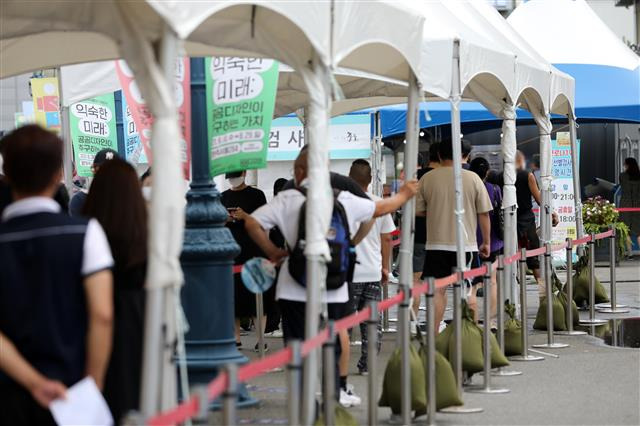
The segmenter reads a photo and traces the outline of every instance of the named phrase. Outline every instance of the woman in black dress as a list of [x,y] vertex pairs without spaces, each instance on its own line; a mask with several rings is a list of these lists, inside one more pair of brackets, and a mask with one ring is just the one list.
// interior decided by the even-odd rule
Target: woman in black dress
[[147,258],[147,211],[136,172],[130,164],[120,159],[113,159],[102,166],[96,174],[91,186],[83,211],[86,216],[96,218],[103,227],[110,245],[115,264],[113,272],[114,282],[114,328],[112,352],[105,380],[104,395],[116,423],[119,424],[123,417],[129,410],[138,409],[141,373],[144,311],[144,287]]

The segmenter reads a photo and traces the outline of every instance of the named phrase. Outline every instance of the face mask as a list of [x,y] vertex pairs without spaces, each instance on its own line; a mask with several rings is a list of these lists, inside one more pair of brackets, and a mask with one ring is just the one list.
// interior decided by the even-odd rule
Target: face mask
[[147,201],[151,201],[151,199],[152,187],[148,186],[144,186],[143,188],[142,186],[142,192],[143,198]]
[[244,183],[244,177],[240,176],[240,177],[229,178],[228,181],[230,185],[232,188],[236,188],[240,186]]

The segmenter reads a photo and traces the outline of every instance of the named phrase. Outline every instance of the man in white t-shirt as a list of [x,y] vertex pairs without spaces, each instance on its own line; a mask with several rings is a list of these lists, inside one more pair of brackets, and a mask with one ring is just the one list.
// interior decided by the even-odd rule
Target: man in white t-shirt
[[[304,331],[306,296],[306,289],[290,275],[288,265],[288,252],[275,246],[268,238],[268,230],[276,226],[281,230],[288,247],[296,247],[300,209],[305,201],[305,196],[297,188],[282,191],[268,203],[257,210],[245,220],[245,227],[250,235],[272,262],[279,263],[284,260],[277,282],[276,295],[282,314],[284,340],[304,339]],[[340,192],[337,198],[344,208],[352,235],[353,236],[359,224],[395,211],[415,195],[418,183],[414,180],[402,186],[395,196],[376,202],[356,196],[346,191]],[[323,298],[328,305],[329,319],[340,319],[349,299],[347,282],[336,290],[328,290]],[[303,148],[294,164],[294,178],[297,187],[306,187],[307,169],[308,150]]]
[[[352,301],[355,309],[359,311],[367,307],[370,301],[381,301],[381,285],[386,285],[388,280],[391,246],[391,234],[396,228],[390,213],[376,219],[374,226],[364,239],[356,246],[357,262],[355,268],[352,286]],[[353,162],[348,176],[355,180],[365,192],[372,181],[371,167],[367,160],[360,159]],[[361,340],[361,354],[358,364],[359,374],[366,374],[368,370],[367,361],[368,337],[366,324],[362,322],[360,326]],[[380,350],[382,334],[382,322],[378,321],[378,351]],[[372,200],[377,201],[381,199],[373,194],[367,193]]]

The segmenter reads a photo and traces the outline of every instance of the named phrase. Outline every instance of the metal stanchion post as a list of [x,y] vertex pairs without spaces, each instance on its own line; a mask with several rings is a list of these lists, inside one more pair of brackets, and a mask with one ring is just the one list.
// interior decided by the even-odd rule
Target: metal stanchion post
[[367,359],[368,377],[368,424],[372,426],[377,425],[377,379],[378,337],[378,324],[380,320],[378,309],[378,303],[372,300],[369,305],[371,310],[370,318],[367,322],[368,340],[368,355]]
[[541,344],[533,345],[534,348],[564,348],[570,346],[567,344],[554,342],[554,328],[553,305],[552,301],[553,299],[553,292],[551,274],[552,274],[551,267],[551,246],[550,242],[545,242],[545,249],[543,266],[544,270],[545,292],[545,296],[547,304],[547,343]]
[[411,421],[411,381],[409,348],[410,342],[409,317],[410,295],[410,287],[406,284],[401,284],[401,290],[403,293],[403,300],[400,305],[398,314],[399,320],[399,326],[401,353],[401,409],[402,425],[409,425]]
[[436,327],[435,322],[434,294],[435,286],[435,281],[433,277],[427,277],[428,286],[426,296],[427,319],[426,334],[427,339],[426,348],[427,352],[426,357],[427,391],[428,404],[427,411],[427,425],[435,425],[436,399],[436,376],[435,353],[435,335],[434,331]]
[[491,318],[491,262],[485,262],[485,266],[486,270],[483,279],[483,355],[484,359],[483,378],[483,385],[476,387],[470,387],[466,389],[468,392],[494,394],[508,393],[510,391],[505,388],[491,388],[490,382],[491,374],[491,347],[490,342],[491,326],[490,327]]
[[522,248],[519,263],[520,300],[521,310],[521,321],[522,333],[521,337],[522,349],[523,350],[522,355],[513,357],[509,358],[514,361],[539,361],[544,359],[545,357],[529,355],[528,338],[527,296],[526,291],[526,273],[527,269],[526,260],[526,249]]
[[606,323],[607,321],[600,319],[595,318],[595,249],[595,234],[591,234],[591,238],[588,243],[589,247],[589,270],[590,274],[589,287],[589,320],[580,320],[580,324],[591,325],[598,325]]
[[567,276],[566,281],[566,292],[568,303],[568,308],[565,313],[565,318],[567,325],[567,331],[556,331],[555,334],[562,335],[586,335],[587,333],[583,331],[577,331],[573,329],[573,311],[571,307],[573,299],[573,242],[571,238],[566,238],[566,272]]
[[301,342],[298,340],[293,340],[288,343],[291,350],[292,356],[291,361],[287,368],[288,370],[288,383],[289,391],[288,398],[289,424],[294,425],[300,424],[300,396],[302,392],[301,386],[302,384],[302,355]]
[[323,401],[324,423],[326,425],[331,425],[335,424],[334,418],[336,397],[335,399],[335,367],[335,343],[336,337],[333,320],[328,322],[328,340],[323,346],[322,352],[323,354]]
[[225,370],[227,374],[227,387],[223,395],[223,424],[229,426],[237,425],[236,405],[237,401],[237,388],[238,384],[237,377],[237,365],[232,363],[225,365]]
[[[461,311],[461,288],[464,284],[463,271],[459,268],[455,268],[453,272],[457,275],[458,279],[453,286],[453,318],[455,346],[454,355],[453,369],[456,380],[456,385],[459,397],[462,399],[463,393],[462,380],[463,382],[462,371],[462,352],[461,329],[462,318]],[[483,408],[471,408],[463,406],[451,406],[439,411],[446,413],[466,414],[482,412]],[[435,324],[432,326],[435,328]]]
[[[505,349],[504,344],[504,309],[505,305],[504,288],[506,281],[504,263],[504,255],[500,255],[498,258],[497,277],[496,281],[497,291],[497,338],[500,349],[503,354]],[[491,371],[491,375],[496,376],[511,376],[522,375],[522,371],[508,370],[504,367],[500,367]]]
[[611,313],[615,314],[620,313],[628,313],[629,311],[625,305],[621,305],[617,304],[616,289],[616,272],[615,268],[616,254],[616,236],[614,226],[609,226],[612,233],[611,237],[609,238],[610,248],[610,298],[611,302],[607,305],[598,305],[597,307],[599,312],[604,313]]
[[264,341],[264,309],[263,294],[259,292],[256,296],[256,325],[258,337],[259,357],[263,359],[265,354]]

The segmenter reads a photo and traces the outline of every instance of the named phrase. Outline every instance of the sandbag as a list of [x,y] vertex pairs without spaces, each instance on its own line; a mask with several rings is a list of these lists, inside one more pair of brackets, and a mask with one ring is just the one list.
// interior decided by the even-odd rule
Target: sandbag
[[[567,330],[565,318],[565,313],[564,308],[560,301],[556,292],[553,292],[552,296],[553,322],[554,320],[553,329],[556,331],[562,331]],[[547,330],[547,298],[543,297],[540,301],[540,305],[536,317],[533,328],[537,330]]]
[[[578,306],[589,305],[589,285],[591,275],[589,265],[589,255],[587,254],[580,258],[574,267],[575,271],[573,278],[573,299]],[[606,303],[610,301],[604,287],[596,276],[595,279],[595,304]]]
[[[436,409],[438,410],[452,406],[460,406],[464,403],[460,398],[457,391],[457,386],[453,370],[448,360],[440,353],[436,350],[435,355],[435,362],[436,400]],[[427,370],[426,365],[427,361],[426,354],[426,348],[420,347],[420,355],[423,361],[424,368],[427,373],[427,381],[430,373]],[[427,401],[430,396],[427,392]]]
[[[498,368],[508,366],[509,362],[505,356],[502,352],[499,346],[497,339],[493,333],[489,331],[490,348],[491,364],[491,368]],[[482,328],[483,337],[485,331]]]
[[435,340],[436,344],[436,351],[443,355],[445,358],[449,358],[449,340],[453,338],[453,334],[454,330],[453,323],[449,323],[446,328],[437,335]]
[[[343,407],[339,404],[336,404],[334,414],[334,421],[336,426],[358,426],[356,419]],[[324,413],[321,413],[314,424],[316,426],[325,426]]]
[[[382,407],[390,407],[393,414],[401,414],[401,348],[397,348],[390,357],[386,367],[383,382],[382,393],[378,405]],[[426,382],[424,366],[420,354],[414,345],[409,345],[410,350],[409,354],[410,364],[411,388],[411,408],[417,416],[425,414],[427,401],[426,392]]]
[[[483,370],[483,358],[482,331],[476,324],[473,319],[473,314],[466,301],[462,301],[462,317],[461,330],[462,352],[462,369],[470,374],[476,373]],[[449,340],[448,355],[448,359],[452,364],[455,354],[455,339],[452,332]],[[453,324],[449,327],[453,327]]]
[[[579,326],[579,319],[580,321],[578,309],[575,301],[571,301],[572,316],[573,328]],[[565,326],[566,324],[566,316],[569,303],[567,294],[563,291],[558,293],[558,298],[563,307],[565,315]]]
[[515,314],[516,308],[514,304],[505,304],[505,313],[507,314],[507,318],[504,324],[504,351],[506,356],[522,355],[522,329],[521,322],[516,318]]

